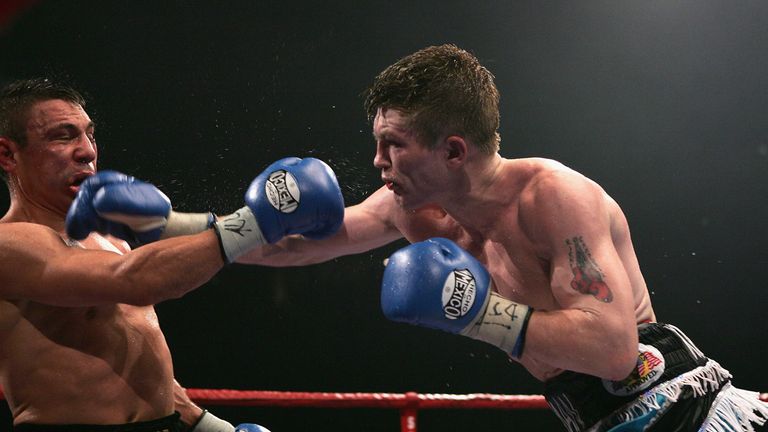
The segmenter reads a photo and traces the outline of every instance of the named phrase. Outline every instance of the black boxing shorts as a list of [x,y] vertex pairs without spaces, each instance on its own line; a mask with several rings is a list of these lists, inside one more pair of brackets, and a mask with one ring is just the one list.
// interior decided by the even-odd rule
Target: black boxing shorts
[[545,395],[547,402],[569,432],[615,432],[654,431],[663,432],[730,431],[753,430],[754,425],[763,425],[768,417],[768,405],[760,401],[758,393],[737,389],[730,384],[731,374],[716,362],[708,358],[678,329],[672,325],[656,323],[638,325],[639,343],[637,367],[629,377],[621,381],[611,381],[588,375],[567,371],[545,383]]
[[181,432],[184,426],[180,419],[178,412],[169,416],[155,420],[117,425],[81,425],[75,424],[59,425],[37,424],[20,424],[14,426],[14,432]]

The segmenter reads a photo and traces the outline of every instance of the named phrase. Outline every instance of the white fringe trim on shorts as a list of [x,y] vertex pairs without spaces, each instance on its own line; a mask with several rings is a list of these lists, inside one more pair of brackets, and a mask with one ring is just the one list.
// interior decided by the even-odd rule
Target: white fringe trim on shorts
[[706,364],[663,383],[640,395],[637,399],[610,415],[607,419],[592,426],[588,431],[599,431],[608,419],[615,421],[628,422],[644,415],[655,412],[657,416],[648,423],[650,427],[670,407],[676,402],[685,388],[690,388],[697,398],[716,391],[723,387],[713,403],[707,418],[703,423],[700,432],[755,432],[751,423],[763,425],[768,417],[768,405],[760,401],[757,393],[734,388],[727,381],[733,376],[714,360],[708,360]]
[[768,418],[768,403],[762,402],[759,398],[759,393],[735,388],[728,382],[720,392],[713,403],[707,417],[703,423],[700,432],[727,432],[742,431],[755,432],[752,423],[763,426]]

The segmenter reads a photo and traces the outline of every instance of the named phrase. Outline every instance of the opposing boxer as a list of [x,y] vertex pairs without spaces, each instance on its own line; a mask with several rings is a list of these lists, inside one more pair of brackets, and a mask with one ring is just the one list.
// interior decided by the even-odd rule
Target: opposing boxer
[[[280,160],[255,179],[245,196],[245,207],[219,221],[207,215],[173,215],[169,200],[153,186],[115,172],[96,173],[97,153],[94,124],[86,112],[84,99],[73,89],[41,79],[14,82],[0,92],[0,168],[10,194],[11,206],[0,222],[0,344],[0,382],[14,419],[14,431],[61,431],[204,432],[234,432],[234,426],[195,405],[174,378],[171,357],[152,305],[158,302],[179,297],[208,281],[225,263],[262,244],[275,241],[287,234],[304,234],[317,238],[333,234],[340,225],[344,204],[332,170],[319,160]],[[131,209],[120,208],[119,221],[105,220],[102,214],[115,216],[114,198],[130,196]],[[256,424],[238,425],[238,432],[266,431]],[[114,233],[143,246],[134,250]],[[161,239],[164,233],[178,236]]]

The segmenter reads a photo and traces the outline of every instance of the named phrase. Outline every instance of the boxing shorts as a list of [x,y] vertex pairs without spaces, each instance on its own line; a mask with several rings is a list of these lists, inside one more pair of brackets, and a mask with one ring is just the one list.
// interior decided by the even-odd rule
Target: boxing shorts
[[154,420],[142,422],[131,423],[119,425],[85,425],[73,424],[59,425],[37,424],[21,424],[14,426],[14,432],[182,432],[184,426],[180,419],[178,412],[169,416]]
[[545,399],[569,432],[633,432],[646,431],[669,432],[716,432],[753,431],[756,425],[764,425],[768,416],[768,404],[760,401],[758,393],[737,389],[730,384],[732,375],[715,361],[708,358],[675,326],[659,323],[646,323],[638,326],[639,346],[637,367],[629,377],[621,381],[611,381],[584,374],[566,371],[545,383]]

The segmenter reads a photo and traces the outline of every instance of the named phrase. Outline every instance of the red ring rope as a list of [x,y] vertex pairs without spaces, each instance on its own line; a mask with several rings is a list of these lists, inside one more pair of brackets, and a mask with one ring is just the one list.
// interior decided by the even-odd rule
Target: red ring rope
[[341,393],[319,392],[295,392],[190,389],[186,390],[190,398],[201,405],[227,405],[250,406],[347,408],[392,408],[400,410],[400,432],[417,432],[417,414],[419,409],[440,408],[451,408],[476,409],[480,408],[507,409],[540,409],[549,407],[542,396],[534,395],[468,394],[463,395],[453,394],[421,394],[413,392],[404,393]]
[[256,391],[234,390],[188,389],[187,392],[191,399],[203,405],[302,407],[349,408],[393,408],[397,409],[408,408],[426,409],[439,408],[458,408],[477,409],[481,408],[510,409],[540,409],[549,407],[542,396],[534,395],[468,394],[464,395],[452,394],[421,394],[413,392],[403,393],[351,393],[305,392]]

